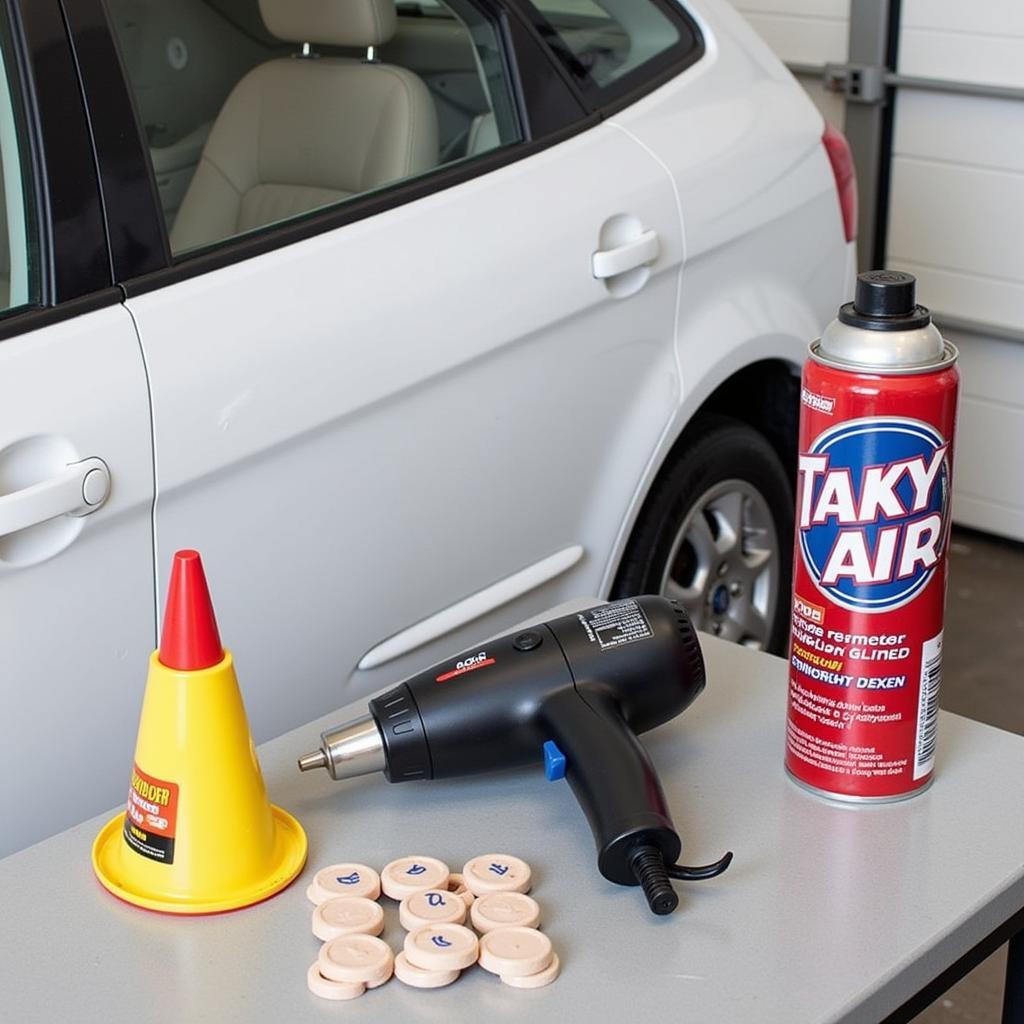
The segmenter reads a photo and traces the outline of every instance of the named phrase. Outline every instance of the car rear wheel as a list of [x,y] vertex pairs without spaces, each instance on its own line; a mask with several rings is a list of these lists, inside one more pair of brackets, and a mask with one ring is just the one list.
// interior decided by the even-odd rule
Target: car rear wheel
[[690,443],[660,475],[634,529],[614,587],[614,594],[660,593],[683,604],[698,629],[753,648],[780,652],[787,636],[794,498],[785,470],[772,446],[751,426],[725,416],[709,417],[696,426]]

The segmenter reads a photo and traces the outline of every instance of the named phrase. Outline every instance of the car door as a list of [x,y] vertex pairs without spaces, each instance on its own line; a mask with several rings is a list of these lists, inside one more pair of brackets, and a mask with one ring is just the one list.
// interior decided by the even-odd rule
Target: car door
[[[157,466],[156,545],[161,592],[172,550],[185,544],[203,551],[226,643],[234,649],[257,739],[281,732],[569,594],[595,591],[640,475],[677,402],[679,383],[671,341],[684,244],[671,180],[660,162],[622,131],[591,115],[545,52],[532,24],[492,3],[424,3],[417,38],[427,38],[430,18],[443,18],[447,34],[463,30],[476,53],[485,105],[439,146],[441,161],[434,169],[291,219],[174,254],[168,269],[124,282],[151,376]],[[215,123],[209,155],[224,164],[236,155],[220,145]],[[315,141],[309,141],[307,164],[322,161]],[[316,67],[326,75],[331,52],[325,50]],[[145,97],[135,95],[140,120],[146,122]],[[172,240],[192,202],[186,195]],[[240,105],[229,96],[222,117]]]
[[0,156],[2,187],[0,238],[0,659],[0,857],[103,810],[119,799],[126,783],[148,656],[155,636],[151,517],[153,470],[146,377],[136,332],[111,278],[92,151],[70,47],[57,1],[31,0],[18,17],[0,8]]

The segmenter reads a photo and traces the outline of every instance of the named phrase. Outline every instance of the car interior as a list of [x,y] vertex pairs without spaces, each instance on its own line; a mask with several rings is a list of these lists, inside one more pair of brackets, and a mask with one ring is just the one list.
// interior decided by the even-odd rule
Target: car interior
[[396,6],[392,0],[360,0],[343,4],[287,0],[107,0],[147,141],[174,252],[181,252],[312,210],[521,138],[504,63],[493,26],[467,0],[421,0]]

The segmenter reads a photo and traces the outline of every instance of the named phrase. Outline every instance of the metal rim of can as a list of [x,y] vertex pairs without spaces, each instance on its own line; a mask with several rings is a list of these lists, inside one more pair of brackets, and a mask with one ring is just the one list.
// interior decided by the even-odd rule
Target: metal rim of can
[[902,802],[928,790],[934,782],[934,773],[930,774],[926,782],[916,788],[895,794],[878,796],[867,796],[840,793],[816,786],[803,780],[793,773],[787,765],[785,771],[788,779],[799,788],[812,795],[837,803],[847,805],[872,805]]
[[830,358],[819,353],[820,339],[819,337],[809,345],[809,357],[818,364],[836,369],[873,374],[883,376],[903,376],[939,372],[952,366],[958,361],[959,355],[956,345],[943,338],[943,357],[936,362],[906,366],[880,366],[872,364],[853,363]]

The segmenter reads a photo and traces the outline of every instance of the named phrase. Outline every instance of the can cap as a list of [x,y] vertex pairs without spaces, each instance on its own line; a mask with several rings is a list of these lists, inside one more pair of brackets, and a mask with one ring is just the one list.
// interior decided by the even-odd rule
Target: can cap
[[877,270],[859,274],[856,282],[854,302],[841,306],[839,317],[841,322],[871,330],[894,331],[912,330],[927,326],[931,322],[930,311],[916,303],[916,277],[910,273],[886,270]]
[[885,374],[904,374],[936,369],[955,360],[956,354],[931,321],[931,314],[927,308],[917,304],[915,299],[916,281],[914,275],[898,271],[878,270],[858,275],[854,302],[845,303],[839,310],[838,317],[827,326],[820,339],[811,345],[812,358],[827,365]]

